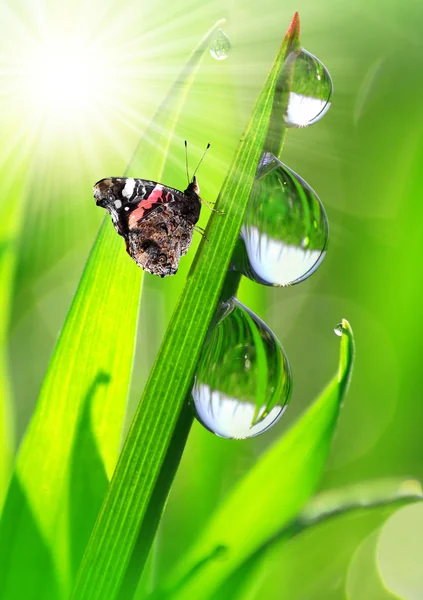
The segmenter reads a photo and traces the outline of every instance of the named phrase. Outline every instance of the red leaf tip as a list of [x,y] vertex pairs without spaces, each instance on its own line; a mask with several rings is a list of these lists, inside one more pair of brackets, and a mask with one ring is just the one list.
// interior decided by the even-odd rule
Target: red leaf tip
[[287,35],[291,37],[295,37],[299,38],[300,30],[300,20],[298,10],[294,15],[290,25],[287,32]]

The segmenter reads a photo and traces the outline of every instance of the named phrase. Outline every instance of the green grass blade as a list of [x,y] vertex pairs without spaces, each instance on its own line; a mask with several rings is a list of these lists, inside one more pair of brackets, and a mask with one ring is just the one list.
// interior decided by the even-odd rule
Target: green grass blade
[[325,520],[347,512],[364,508],[376,508],[384,505],[405,502],[421,501],[423,497],[422,484],[418,481],[413,479],[395,478],[384,478],[350,484],[341,488],[326,490],[315,495],[306,505],[289,529],[296,534]]
[[[2,585],[5,598],[24,597],[42,578],[44,589],[48,588],[49,575],[56,569],[65,585],[70,575],[68,569],[67,520],[77,493],[72,486],[80,461],[89,458],[80,454],[83,448],[76,445],[85,426],[94,440],[98,460],[110,477],[117,459],[120,437],[120,430],[130,378],[135,329],[137,320],[141,272],[126,256],[122,241],[116,236],[110,221],[105,219],[91,254],[52,358],[43,384],[35,413],[21,447],[3,517],[1,531],[0,563],[7,573]],[[105,492],[107,481],[104,476],[100,488]],[[29,576],[22,578],[22,570],[28,570]]]
[[125,578],[122,583],[118,596],[123,600],[128,600],[135,595],[141,575],[140,565],[144,565],[147,560],[151,546],[154,540],[170,489],[172,483],[178,467],[193,420],[192,409],[185,403],[180,414],[164,461],[150,501],[142,527],[137,537]]
[[23,175],[22,162],[13,152],[12,159],[6,160],[4,166],[4,174],[1,181],[0,197],[4,203],[0,225],[0,365],[0,515],[7,491],[13,466],[14,438],[13,410],[9,378],[7,344],[10,315],[12,304],[13,286],[16,262],[16,235],[20,213]]
[[[142,275],[142,271],[126,256],[124,244],[106,216],[86,267],[46,376],[35,413],[21,448],[1,527],[0,568],[5,571],[3,590],[6,598],[29,597],[32,591],[40,598],[57,598],[65,593],[77,569],[117,459],[123,417],[131,372]],[[149,177],[160,179],[170,141],[171,133],[209,39],[215,30],[215,25],[198,45],[144,134],[145,146],[138,146],[128,171],[135,176],[136,163],[141,161],[140,155],[149,156],[148,167]],[[153,132],[163,138],[159,151],[148,151],[149,137]],[[21,578],[22,569],[29,573],[28,577]]]
[[271,71],[253,110],[251,117],[219,196],[219,208],[226,212],[226,216],[213,213],[208,225],[206,234],[210,242],[202,240],[185,287],[146,387],[140,407],[135,417],[106,498],[82,563],[73,595],[78,600],[116,598],[128,568],[136,541],[151,500],[181,408],[191,386],[195,368],[207,330],[217,304],[231,255],[237,239],[250,193],[256,169],[265,141],[272,110],[276,88],[286,55],[293,43],[298,41],[298,16],[296,15],[276,58]]
[[279,560],[279,551],[283,545],[289,544],[290,539],[301,534],[309,529],[325,523],[329,519],[346,516],[351,513],[363,513],[373,509],[386,508],[381,513],[385,519],[389,514],[386,509],[392,512],[401,506],[415,502],[421,502],[423,498],[422,488],[420,482],[413,480],[406,480],[398,478],[390,478],[357,483],[319,493],[309,501],[296,519],[273,536],[267,540],[234,571],[223,583],[215,593],[212,600],[234,600],[245,597],[246,591],[255,587],[255,583],[260,581],[263,568],[269,571],[269,561]]
[[182,560],[169,579],[169,589],[174,589],[203,558],[210,555],[219,546],[227,549],[224,561],[211,561],[178,592],[172,595],[175,600],[198,597],[205,598],[204,589],[210,596],[219,584],[270,537],[293,520],[316,488],[326,460],[340,408],[351,374],[354,352],[353,334],[348,322],[344,320],[340,349],[339,371],[320,396],[283,438],[270,448],[254,467],[233,490],[206,526],[197,544]]
[[0,280],[2,284],[0,288],[0,515],[6,493],[13,464],[13,448],[14,442],[13,437],[12,410],[8,372],[6,343],[8,326],[14,267],[13,246],[13,241],[8,233],[5,227],[5,231],[0,233]]

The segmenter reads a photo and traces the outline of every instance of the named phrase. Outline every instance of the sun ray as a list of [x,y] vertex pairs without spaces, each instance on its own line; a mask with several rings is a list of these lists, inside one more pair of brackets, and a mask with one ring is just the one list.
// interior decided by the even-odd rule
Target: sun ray
[[[93,154],[93,146],[115,148],[116,160],[128,160],[134,145],[176,77],[192,46],[188,40],[193,36],[198,39],[196,31],[184,37],[171,35],[172,30],[182,24],[183,16],[175,9],[175,21],[162,18],[156,10],[155,27],[148,25],[148,7],[141,7],[130,2],[117,12],[115,2],[82,4],[62,9],[35,1],[31,9],[23,9],[19,2],[12,8],[6,6],[0,7],[0,16],[9,33],[0,60],[1,95],[0,104],[2,119],[5,123],[2,132],[8,131],[10,147],[21,143],[28,150],[33,141],[37,140],[37,152],[44,152],[47,157],[57,149],[57,141],[63,141],[62,153],[76,157],[75,147],[80,153],[80,160],[93,165],[98,163]],[[169,60],[157,62],[157,56],[168,56]]]

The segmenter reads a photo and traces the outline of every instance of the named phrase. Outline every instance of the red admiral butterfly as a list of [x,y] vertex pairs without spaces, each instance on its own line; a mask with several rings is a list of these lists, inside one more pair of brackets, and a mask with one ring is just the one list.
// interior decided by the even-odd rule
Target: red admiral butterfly
[[127,177],[115,177],[103,179],[96,183],[93,190],[97,205],[103,207],[110,213],[116,230],[125,239],[127,252],[137,264],[149,273],[163,277],[176,274],[181,256],[187,253],[192,240],[194,230],[204,233],[196,224],[200,216],[201,204],[200,192],[195,175],[210,145],[209,143],[184,193],[153,181]]

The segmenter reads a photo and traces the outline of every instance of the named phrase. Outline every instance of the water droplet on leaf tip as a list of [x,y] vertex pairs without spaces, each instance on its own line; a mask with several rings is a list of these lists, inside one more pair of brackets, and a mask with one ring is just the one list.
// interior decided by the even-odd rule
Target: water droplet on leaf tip
[[313,124],[322,118],[330,108],[331,104],[330,99],[333,92],[333,85],[329,72],[320,60],[302,48],[301,51],[293,52],[288,56],[285,62],[285,67],[288,73],[292,73],[290,80],[290,92],[285,117],[286,126],[297,127],[304,127]]
[[289,400],[292,384],[290,368],[286,355],[279,341],[265,323],[233,297],[230,301],[231,308],[212,330],[203,348],[197,368],[192,393],[197,419],[209,430],[221,437],[233,439],[243,439],[259,435],[274,425],[283,414]]
[[334,332],[337,336],[342,337],[343,327],[342,323],[340,323],[334,328]]
[[211,56],[216,60],[222,61],[228,58],[229,53],[231,49],[231,43],[228,36],[220,29],[219,29],[210,44],[209,49]]

